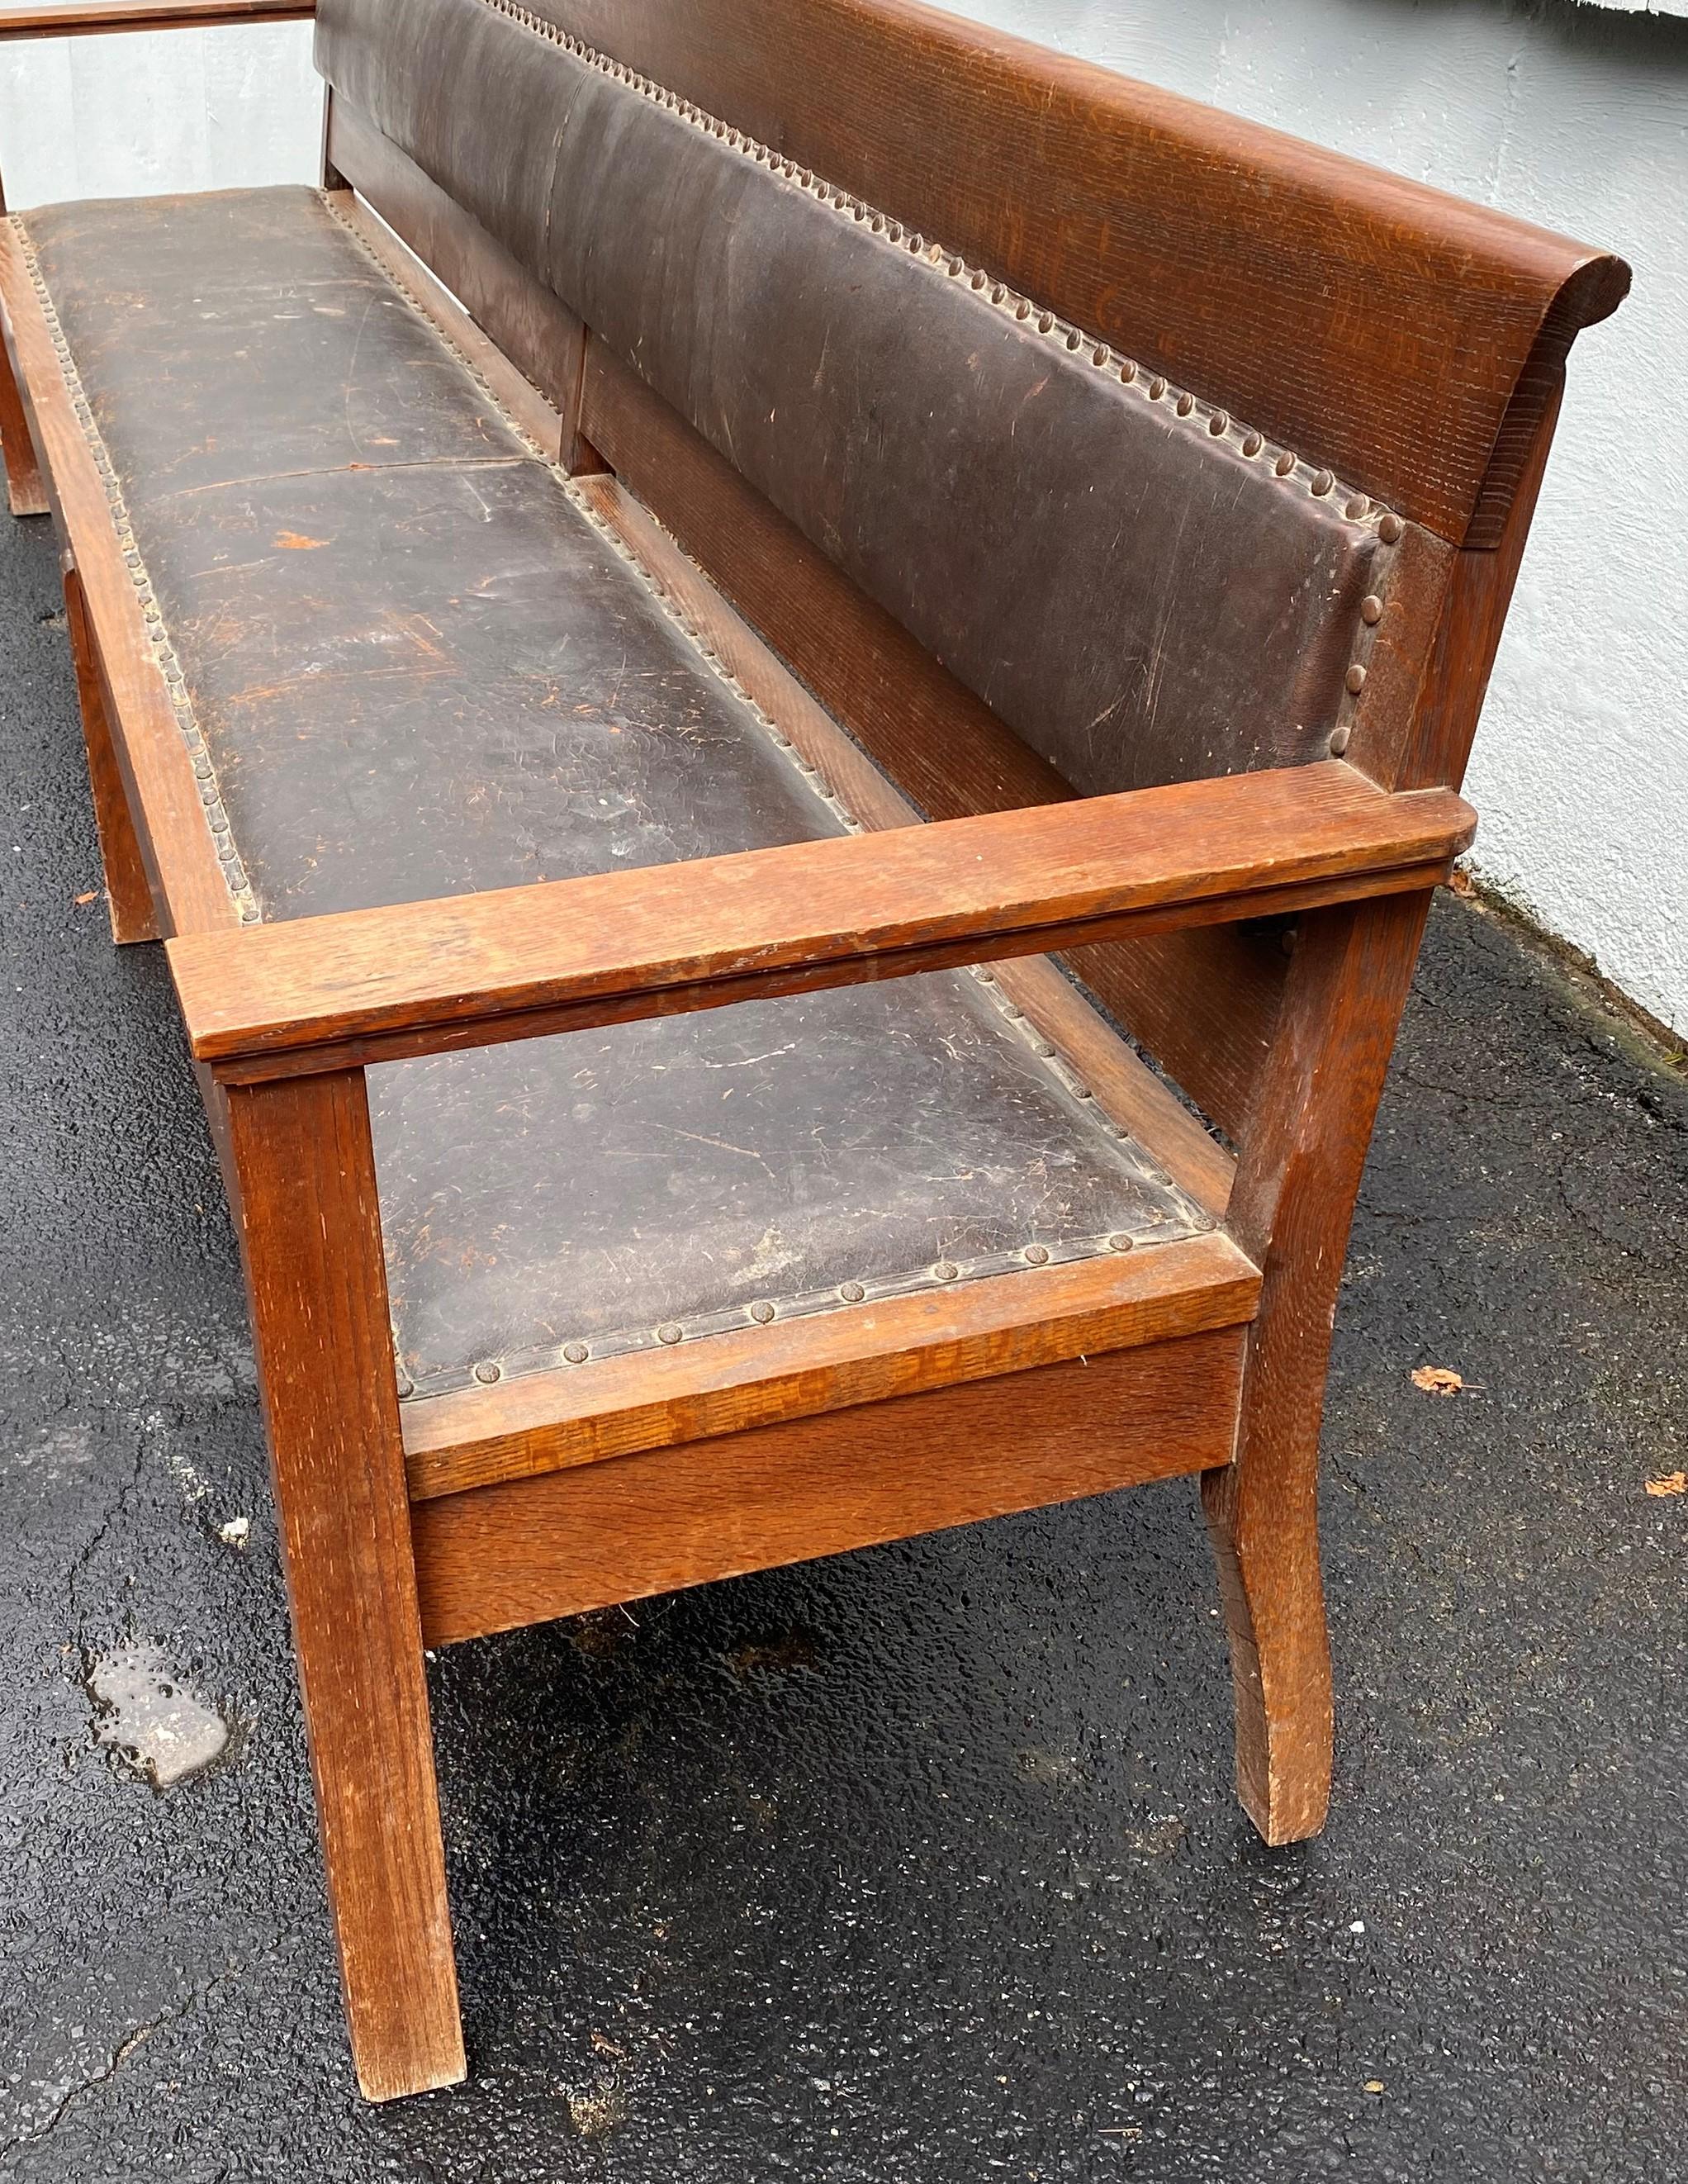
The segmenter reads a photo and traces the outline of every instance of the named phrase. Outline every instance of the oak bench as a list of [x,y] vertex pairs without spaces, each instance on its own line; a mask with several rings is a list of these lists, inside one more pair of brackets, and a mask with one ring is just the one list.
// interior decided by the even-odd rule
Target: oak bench
[[[1318,149],[900,0],[320,0],[315,52],[329,90],[322,187],[47,206],[0,222],[0,427],[14,510],[54,511],[115,938],[164,939],[242,1238],[347,2013],[362,2086],[380,2099],[464,2075],[423,1649],[711,1579],[1165,1476],[1199,1474],[1230,1629],[1242,1802],[1273,1844],[1318,1830],[1329,1786],[1332,1702],[1315,1529],[1318,1425],[1336,1291],[1364,1152],[1430,896],[1473,827],[1457,790],[1547,452],[1572,338],[1625,292],[1619,261]],[[0,8],[0,36],[312,12],[255,0],[75,0]]]

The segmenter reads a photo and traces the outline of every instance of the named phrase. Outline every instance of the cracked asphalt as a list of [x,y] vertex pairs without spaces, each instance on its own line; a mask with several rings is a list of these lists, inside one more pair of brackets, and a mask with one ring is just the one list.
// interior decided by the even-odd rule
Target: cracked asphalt
[[[477,1643],[438,1661],[432,1685],[473,2077],[463,2089],[377,2110],[359,2104],[343,2046],[236,1252],[158,951],[108,944],[77,725],[46,527],[0,526],[0,1105],[7,1147],[0,1223],[0,2169],[5,2184],[271,2179],[472,2184],[1047,2180],[1569,2180],[1667,2184],[1680,2175],[1688,2059],[1684,1805],[1688,1499],[1644,1490],[1688,1463],[1688,1086],[1550,959],[1466,904],[1438,909],[1369,1167],[1346,1280],[1328,1418],[1324,1524],[1340,1690],[1340,1780],[1329,1832],[1299,1852],[1264,1852],[1231,1802],[1228,1683],[1213,1585],[1189,1485],[1179,1482]],[[154,1661],[231,1730],[215,1763],[160,1794],[103,1735],[89,1681],[114,1654]],[[1408,1375],[1429,1362],[1463,1374],[1468,1394],[1421,1395]]]

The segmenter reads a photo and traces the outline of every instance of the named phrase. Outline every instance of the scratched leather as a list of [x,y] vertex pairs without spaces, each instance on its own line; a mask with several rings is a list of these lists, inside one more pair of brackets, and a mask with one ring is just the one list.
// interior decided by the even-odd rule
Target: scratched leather
[[[837,833],[841,822],[414,312],[309,190],[53,207],[27,221],[108,448],[265,917],[292,917],[738,850]],[[407,1371],[430,1385],[465,1379],[473,1365],[836,1286],[1111,1230],[1185,1225],[1185,1209],[1072,1099],[969,976],[942,974],[375,1068],[369,1084],[393,1311]]]
[[1182,419],[978,293],[679,114],[477,0],[323,0],[317,14],[317,61],[331,83],[495,236],[831,558],[1079,789],[1092,794],[1325,756],[1376,547],[1375,532],[1208,432],[1201,414]]

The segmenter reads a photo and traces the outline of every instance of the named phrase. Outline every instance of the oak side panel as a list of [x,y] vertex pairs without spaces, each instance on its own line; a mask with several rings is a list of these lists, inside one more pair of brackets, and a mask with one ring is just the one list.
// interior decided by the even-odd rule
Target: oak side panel
[[692,1585],[1211,1467],[1228,1457],[1235,1422],[1243,1334],[1226,1329],[760,1429],[681,1448],[651,1451],[416,1505],[413,1525],[424,1631],[433,1646]]
[[367,1106],[359,1074],[231,1092],[226,1117],[293,1632],[352,2046],[363,2091],[376,2101],[458,2081],[465,2071]]

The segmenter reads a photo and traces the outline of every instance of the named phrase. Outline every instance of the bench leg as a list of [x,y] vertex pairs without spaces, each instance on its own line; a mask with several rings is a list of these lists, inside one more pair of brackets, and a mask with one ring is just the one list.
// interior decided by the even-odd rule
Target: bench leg
[[1261,1310],[1250,1337],[1234,1463],[1203,1477],[1203,1506],[1219,1572],[1233,1657],[1239,1796],[1261,1836],[1275,1845],[1315,1835],[1326,1817],[1332,1766],[1332,1685],[1318,1538],[1318,1455],[1332,1328],[1354,1203],[1401,1009],[1409,989],[1430,897],[1423,893],[1323,911],[1304,916],[1254,1120],[1241,1148],[1228,1226],[1263,1268]]
[[159,937],[153,896],[117,756],[81,582],[67,552],[64,571],[66,621],[78,689],[81,713],[113,937],[118,944],[141,942]]
[[36,460],[8,344],[0,337],[0,454],[3,454],[9,508],[15,516],[33,515],[49,512],[50,502]]
[[360,2086],[377,2101],[457,2082],[465,2075],[367,1105],[361,1071],[230,1089],[227,1122],[307,1731],[350,2037]]

